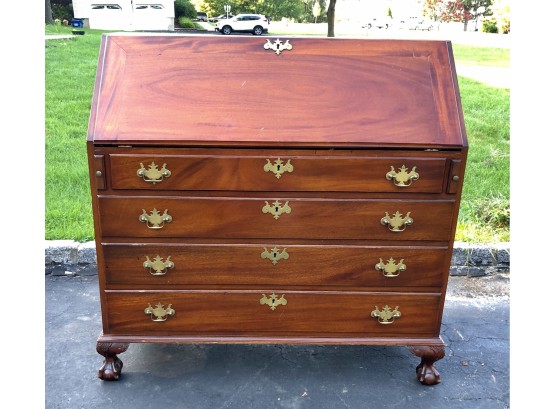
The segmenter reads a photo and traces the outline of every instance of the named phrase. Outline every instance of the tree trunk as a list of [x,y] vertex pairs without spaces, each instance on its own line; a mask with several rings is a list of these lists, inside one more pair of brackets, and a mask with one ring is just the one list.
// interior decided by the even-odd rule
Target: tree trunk
[[52,13],[51,2],[50,0],[45,0],[45,24],[54,24]]
[[336,0],[330,0],[327,12],[328,26],[328,30],[327,37],[334,37],[334,30],[335,14],[335,10]]

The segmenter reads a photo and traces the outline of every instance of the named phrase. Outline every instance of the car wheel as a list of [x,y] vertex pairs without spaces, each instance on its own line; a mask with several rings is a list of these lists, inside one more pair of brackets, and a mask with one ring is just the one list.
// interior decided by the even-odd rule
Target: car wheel
[[229,26],[228,25],[224,26],[221,30],[222,34],[226,35],[230,35],[232,32],[232,28]]
[[260,26],[255,26],[253,30],[253,35],[261,35],[263,32],[263,28]]

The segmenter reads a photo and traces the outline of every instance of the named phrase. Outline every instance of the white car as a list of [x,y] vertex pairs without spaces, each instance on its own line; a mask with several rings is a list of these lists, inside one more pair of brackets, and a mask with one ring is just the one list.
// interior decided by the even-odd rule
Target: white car
[[249,32],[255,35],[261,35],[268,32],[269,25],[269,21],[264,15],[258,14],[239,14],[230,19],[218,20],[215,30],[225,35],[229,35],[235,32]]

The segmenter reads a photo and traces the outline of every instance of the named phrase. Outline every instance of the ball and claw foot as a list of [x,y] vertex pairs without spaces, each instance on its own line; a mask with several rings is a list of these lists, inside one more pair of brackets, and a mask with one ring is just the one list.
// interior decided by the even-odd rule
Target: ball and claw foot
[[433,364],[444,357],[445,351],[443,346],[433,346],[427,347],[417,346],[413,346],[409,347],[409,351],[413,354],[421,358],[421,362],[416,368],[417,377],[420,383],[426,385],[434,385],[441,382],[439,373]]
[[98,377],[103,380],[110,381],[118,380],[120,376],[123,365],[122,361],[116,355],[126,351],[129,345],[130,344],[112,343],[97,343],[97,352],[106,358],[98,372]]

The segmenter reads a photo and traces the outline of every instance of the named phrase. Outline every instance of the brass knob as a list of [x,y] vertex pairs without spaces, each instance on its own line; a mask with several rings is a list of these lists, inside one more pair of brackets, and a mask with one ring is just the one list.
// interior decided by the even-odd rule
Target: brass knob
[[102,172],[99,170],[98,169],[95,173],[95,174],[97,177],[101,177],[102,176]]
[[456,175],[454,176],[453,176],[452,180],[455,181],[459,181],[459,177],[460,176]]

